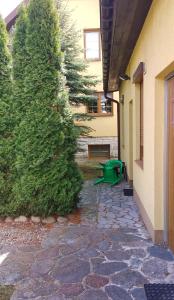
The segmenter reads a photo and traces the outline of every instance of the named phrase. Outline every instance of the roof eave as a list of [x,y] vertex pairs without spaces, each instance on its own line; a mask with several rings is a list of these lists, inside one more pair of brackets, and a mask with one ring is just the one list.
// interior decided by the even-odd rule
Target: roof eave
[[5,19],[6,24],[8,32],[15,24],[16,20],[17,19],[20,7],[22,4],[27,5],[29,1],[30,0],[23,0],[22,3],[17,6]]
[[103,62],[103,87],[105,91],[115,91],[119,89],[120,81],[119,76],[125,73],[126,69],[135,46],[141,31],[147,15],[153,0],[100,0],[100,9],[101,13],[100,17],[101,21],[101,36],[102,40]]

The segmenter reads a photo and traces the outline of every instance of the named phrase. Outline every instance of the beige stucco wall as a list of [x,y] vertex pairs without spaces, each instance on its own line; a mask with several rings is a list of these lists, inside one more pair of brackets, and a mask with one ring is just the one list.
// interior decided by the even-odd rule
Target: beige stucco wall
[[[124,144],[122,131],[122,157],[126,162],[128,166],[128,172],[131,178],[131,171],[133,174],[134,186],[147,213],[155,230],[160,230],[164,229],[164,204],[166,200],[164,190],[164,183],[166,176],[164,172],[164,155],[164,125],[165,87],[165,78],[170,72],[174,71],[174,28],[173,24],[174,16],[174,0],[154,0],[135,48],[126,72],[131,78],[131,80],[123,83],[120,90],[120,94],[124,94],[125,98],[124,111]],[[136,163],[137,155],[137,138],[138,140],[136,121],[137,110],[136,89],[132,81],[133,74],[141,61],[145,63],[144,86],[144,165],[143,169]],[[129,101],[133,99],[133,171],[129,167],[130,163],[129,134]]]
[[[81,32],[81,38],[79,42],[80,49],[84,49],[84,38],[83,33],[84,29],[96,29],[100,28],[100,17],[99,0],[69,0],[68,3],[69,8],[72,10],[72,16],[76,24],[77,29]],[[115,103],[113,106],[113,116],[106,116],[97,117],[90,121],[86,122],[85,126],[86,125],[92,128],[91,136],[97,137],[108,136],[113,136],[113,137],[117,136],[117,123],[116,119],[117,113],[117,106]],[[89,62],[88,66],[88,74],[97,76],[97,79],[100,81],[96,88],[98,92],[99,91],[103,92],[102,77],[102,61],[96,61],[92,62]],[[86,112],[86,107],[81,106],[75,109],[75,111],[80,112]],[[118,93],[115,93],[115,97],[118,101]],[[84,57],[83,52],[81,57]]]

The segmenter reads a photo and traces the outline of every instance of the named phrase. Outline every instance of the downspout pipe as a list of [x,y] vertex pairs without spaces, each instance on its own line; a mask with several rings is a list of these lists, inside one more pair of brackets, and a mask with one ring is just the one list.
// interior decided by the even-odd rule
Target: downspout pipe
[[107,93],[109,92],[104,92],[104,95],[106,99],[112,102],[117,104],[117,123],[118,139],[118,158],[120,161],[121,157],[120,144],[120,103],[119,101],[107,96]]

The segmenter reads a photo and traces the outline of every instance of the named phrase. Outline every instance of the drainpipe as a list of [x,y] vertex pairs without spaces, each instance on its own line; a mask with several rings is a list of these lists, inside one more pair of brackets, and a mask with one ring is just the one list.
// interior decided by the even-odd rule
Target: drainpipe
[[119,161],[121,159],[120,146],[120,105],[119,101],[107,96],[107,93],[109,92],[104,92],[104,94],[105,98],[112,102],[116,103],[117,105],[117,122],[118,138],[118,157]]

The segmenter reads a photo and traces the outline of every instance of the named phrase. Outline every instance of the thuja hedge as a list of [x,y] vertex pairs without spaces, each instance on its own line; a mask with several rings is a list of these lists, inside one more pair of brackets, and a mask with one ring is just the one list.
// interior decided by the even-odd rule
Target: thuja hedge
[[47,216],[53,214],[58,214],[63,215],[68,213],[75,207],[78,200],[78,195],[82,185],[81,175],[75,160],[75,154],[77,150],[77,145],[78,131],[74,125],[69,105],[69,96],[64,75],[63,58],[60,42],[60,29],[57,11],[54,0],[31,0],[26,13],[23,9],[16,26],[16,33],[14,38],[13,55],[13,98],[12,113],[15,123],[13,127],[12,139],[13,143],[12,186],[10,200],[6,201],[0,205],[0,213],[4,215],[20,215],[18,214]]
[[13,176],[12,177],[13,155],[14,157],[13,148],[13,142],[12,133],[14,126],[13,114],[12,105],[12,91],[11,68],[11,60],[10,53],[8,47],[8,35],[6,31],[6,27],[3,20],[0,15],[0,202],[2,209],[2,213],[4,210],[4,206],[8,204],[11,201]]

